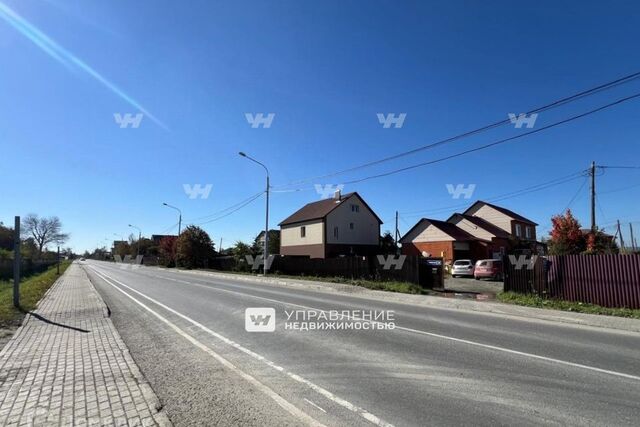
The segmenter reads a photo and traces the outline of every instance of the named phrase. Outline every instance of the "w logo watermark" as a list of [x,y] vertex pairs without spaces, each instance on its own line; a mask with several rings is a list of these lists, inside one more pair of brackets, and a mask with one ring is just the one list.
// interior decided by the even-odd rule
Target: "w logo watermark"
[[378,262],[382,266],[383,270],[390,270],[392,266],[397,270],[401,270],[406,259],[406,255],[399,255],[397,258],[393,255],[386,255],[388,256],[381,255],[377,255]]
[[384,113],[377,113],[378,122],[383,125],[383,128],[391,128],[392,124],[396,128],[402,128],[405,119],[407,114],[405,113],[401,113],[396,116],[394,113],[382,114]]
[[206,184],[204,187],[200,184],[193,184],[195,185],[187,184],[183,184],[183,188],[185,192],[189,197],[191,199],[197,199],[199,195],[201,199],[206,199],[208,198],[212,188],[212,184]]
[[276,317],[274,308],[262,307],[254,307],[245,309],[245,330],[248,332],[275,332],[275,323]]
[[509,261],[511,265],[513,265],[516,270],[522,270],[526,266],[526,270],[532,270],[537,262],[538,256],[533,254],[529,259],[526,255],[519,255],[516,259],[516,255],[509,255]]
[[139,127],[143,118],[143,113],[137,113],[135,116],[131,113],[127,113],[123,115],[119,113],[114,113],[114,117],[115,121],[119,126],[121,128],[129,128],[127,127],[137,128]]
[[325,199],[333,196],[336,191],[342,191],[344,188],[344,184],[333,185],[331,184],[325,184],[324,186],[321,184],[314,184],[314,187],[317,193],[320,195],[321,199]]
[[268,255],[266,265],[264,265],[264,255],[259,255],[255,257],[251,255],[246,255],[245,258],[248,264],[251,265],[251,269],[255,271],[259,269],[262,264],[265,270],[269,270],[273,261],[275,257],[274,255]]
[[131,255],[125,255],[124,260],[119,254],[114,255],[114,259],[119,268],[124,269],[130,269],[139,268],[142,263],[143,259],[143,255],[137,255],[134,261]]
[[265,116],[264,113],[259,113],[253,114],[249,113],[245,113],[245,117],[248,123],[250,124],[252,128],[259,128],[261,124],[263,128],[270,128],[273,120],[275,116],[275,113],[270,113]]
[[509,118],[511,123],[515,125],[515,128],[522,128],[523,125],[526,125],[526,128],[533,128],[537,119],[538,113],[533,113],[528,116],[524,113],[520,113],[517,117],[514,113],[508,113]]
[[447,191],[451,195],[453,199],[459,199],[461,195],[464,195],[464,198],[467,199],[471,198],[476,187],[476,184],[469,184],[465,189],[464,184],[457,184],[454,188],[454,184],[446,184]]

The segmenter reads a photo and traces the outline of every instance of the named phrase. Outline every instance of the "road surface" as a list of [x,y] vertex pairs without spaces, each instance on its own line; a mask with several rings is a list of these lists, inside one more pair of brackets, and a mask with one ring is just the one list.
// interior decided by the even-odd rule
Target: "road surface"
[[[640,334],[546,322],[484,313],[438,309],[359,298],[345,294],[318,292],[148,267],[132,268],[112,263],[88,261],[82,264],[111,311],[113,320],[133,356],[165,406],[167,413],[176,425],[365,425],[530,425],[551,424],[574,425],[637,425],[640,421]],[[276,317],[275,332],[246,332],[245,311],[249,307],[274,308]],[[315,329],[307,322],[291,323],[303,313],[342,313],[337,323],[352,323],[352,329]],[[360,318],[367,312],[387,316],[374,321]],[[346,310],[362,310],[348,316]]]

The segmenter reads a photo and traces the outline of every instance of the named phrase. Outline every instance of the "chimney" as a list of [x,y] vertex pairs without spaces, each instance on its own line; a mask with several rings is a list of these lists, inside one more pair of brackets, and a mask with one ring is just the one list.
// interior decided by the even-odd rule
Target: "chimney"
[[340,189],[336,189],[334,193],[334,200],[340,201],[341,199],[341,191]]

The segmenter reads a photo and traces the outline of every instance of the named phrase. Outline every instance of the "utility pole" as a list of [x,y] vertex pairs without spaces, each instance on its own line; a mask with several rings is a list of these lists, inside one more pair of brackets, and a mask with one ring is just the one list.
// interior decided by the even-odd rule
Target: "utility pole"
[[221,236],[220,240],[219,249],[220,254],[222,251],[222,240],[223,240]]
[[635,253],[636,250],[636,246],[633,233],[632,223],[630,221],[629,225],[630,231],[630,236],[632,248]]
[[623,253],[624,253],[624,242],[620,226],[620,222],[621,221],[617,220],[617,232],[619,236],[620,242],[620,252]]
[[397,210],[395,213],[395,223],[394,242],[394,249],[397,254],[398,251],[398,240],[399,234],[398,229],[398,225],[399,215]]
[[595,204],[596,203],[595,198],[595,176],[596,168],[595,161],[592,161],[590,174],[591,176],[591,232],[595,234],[596,230]]
[[13,304],[15,308],[20,308],[20,293],[19,289],[20,279],[21,257],[20,248],[20,216],[15,216],[14,231],[14,266],[13,271],[14,275],[13,294]]
[[61,274],[60,273],[60,247],[58,244],[57,249],[57,275]]

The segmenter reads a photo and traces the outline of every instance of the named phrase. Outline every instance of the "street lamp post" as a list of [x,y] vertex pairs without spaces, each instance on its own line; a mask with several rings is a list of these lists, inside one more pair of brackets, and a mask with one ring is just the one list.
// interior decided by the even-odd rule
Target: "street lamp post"
[[170,205],[166,203],[163,203],[163,205],[176,210],[179,212],[178,235],[179,236],[181,232],[181,228],[182,214],[180,209],[174,206]]
[[243,152],[239,152],[239,155],[248,159],[258,164],[264,168],[266,172],[266,203],[265,226],[264,246],[263,255],[263,271],[266,276],[268,269],[268,242],[269,220],[269,204],[270,182],[269,170],[264,164],[249,156]]
[[130,224],[128,224],[128,226],[137,229],[139,232],[139,236],[137,244],[137,256],[139,256],[140,250],[141,231],[142,230],[138,227],[134,225]]

